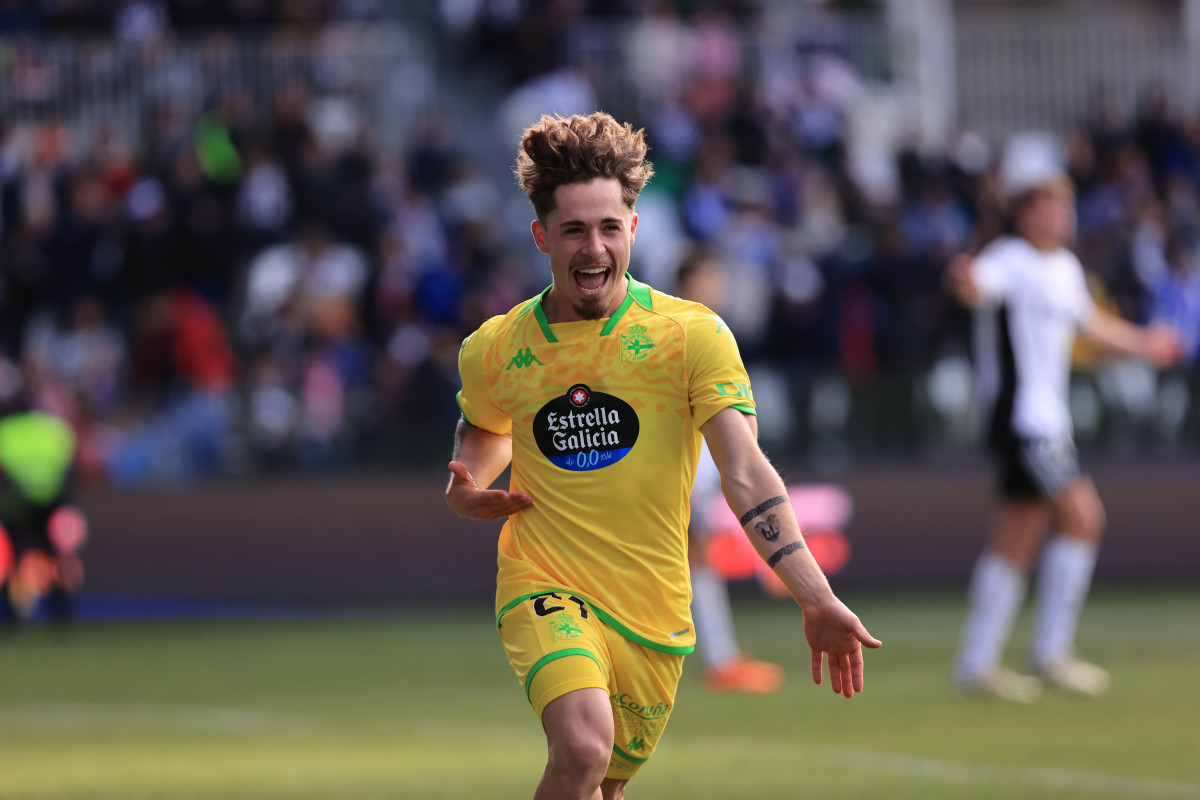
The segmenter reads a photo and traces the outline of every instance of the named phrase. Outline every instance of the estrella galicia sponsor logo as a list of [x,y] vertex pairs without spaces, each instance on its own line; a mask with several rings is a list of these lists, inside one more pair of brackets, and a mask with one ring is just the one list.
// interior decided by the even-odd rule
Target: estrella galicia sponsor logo
[[610,696],[612,703],[619,708],[624,709],[644,719],[653,719],[664,716],[670,712],[670,704],[664,701],[648,705],[638,704],[627,692],[622,694]]
[[610,466],[625,457],[636,443],[640,430],[640,422],[633,408],[619,397],[594,391],[584,384],[575,384],[564,394],[554,398],[541,408],[534,419],[534,436],[540,450],[555,466],[572,471],[589,471]]
[[515,367],[519,369],[529,367],[535,364],[545,366],[533,353],[531,347],[527,347],[522,350],[518,349],[505,371],[510,370]]

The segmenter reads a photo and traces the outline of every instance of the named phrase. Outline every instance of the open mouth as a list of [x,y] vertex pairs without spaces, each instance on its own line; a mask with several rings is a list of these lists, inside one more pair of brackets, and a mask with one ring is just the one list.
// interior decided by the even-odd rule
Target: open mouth
[[579,269],[573,273],[574,283],[583,296],[593,296],[601,294],[607,285],[612,269],[611,267],[598,266]]

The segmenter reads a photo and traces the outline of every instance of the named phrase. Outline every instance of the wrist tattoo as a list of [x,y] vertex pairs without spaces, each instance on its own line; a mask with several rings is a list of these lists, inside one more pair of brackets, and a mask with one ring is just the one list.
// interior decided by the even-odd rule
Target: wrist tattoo
[[772,568],[785,556],[798,550],[805,549],[805,544],[801,541],[795,541],[783,547],[770,556],[767,560],[767,565]]
[[787,495],[781,495],[769,499],[746,512],[739,518],[739,524],[744,527],[747,523],[767,510],[778,505],[789,502]]

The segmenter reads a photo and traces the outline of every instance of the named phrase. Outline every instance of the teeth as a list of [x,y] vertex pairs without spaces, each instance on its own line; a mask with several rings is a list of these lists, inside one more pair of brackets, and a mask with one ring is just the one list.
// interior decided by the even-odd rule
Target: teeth
[[596,268],[581,269],[577,271],[579,272],[589,274],[599,274],[607,271],[609,269],[606,267],[600,267]]

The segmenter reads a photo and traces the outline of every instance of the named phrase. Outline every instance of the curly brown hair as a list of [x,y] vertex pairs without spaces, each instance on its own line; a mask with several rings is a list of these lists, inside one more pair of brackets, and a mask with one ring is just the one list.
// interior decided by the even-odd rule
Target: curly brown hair
[[530,200],[539,219],[544,220],[555,208],[555,191],[559,186],[590,181],[596,178],[615,178],[621,183],[624,202],[632,211],[642,189],[654,173],[652,164],[644,159],[647,151],[643,130],[634,131],[629,123],[621,124],[604,111],[587,115],[576,115],[565,118],[558,115],[543,115],[539,121],[524,132],[514,171],[521,186]]

